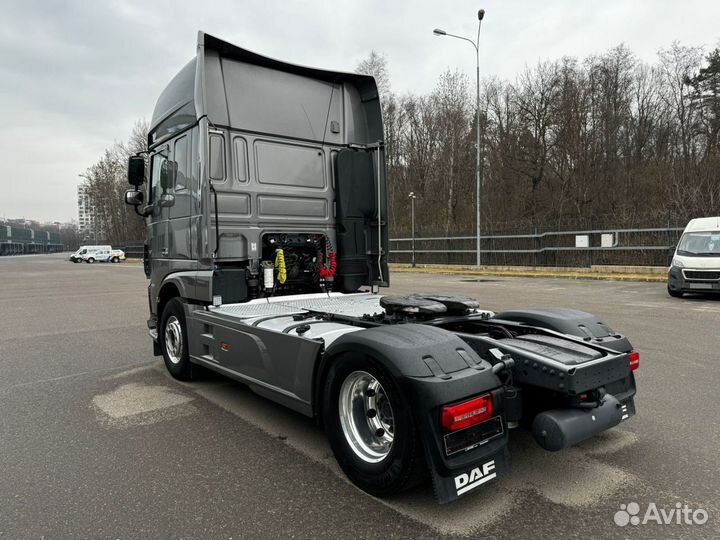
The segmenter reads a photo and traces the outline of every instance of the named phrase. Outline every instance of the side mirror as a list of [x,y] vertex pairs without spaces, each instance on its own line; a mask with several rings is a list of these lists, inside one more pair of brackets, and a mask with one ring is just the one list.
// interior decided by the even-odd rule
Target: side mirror
[[145,179],[145,159],[141,156],[130,156],[128,164],[128,183],[133,186],[138,187],[144,183]]
[[125,192],[125,203],[136,207],[142,205],[144,201],[144,193],[141,191],[134,190],[130,190]]
[[175,199],[174,195],[169,193],[165,193],[160,196],[158,202],[158,206],[165,208],[170,207],[174,205]]
[[171,161],[164,161],[161,167],[160,174],[160,184],[163,193],[166,193],[172,189],[175,183],[178,168],[177,166],[177,162]]

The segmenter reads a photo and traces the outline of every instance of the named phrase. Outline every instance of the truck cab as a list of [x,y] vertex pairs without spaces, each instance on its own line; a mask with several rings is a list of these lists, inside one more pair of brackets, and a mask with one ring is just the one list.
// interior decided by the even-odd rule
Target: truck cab
[[[196,55],[170,82],[157,101],[150,127],[147,158],[136,157],[130,167],[131,181],[141,187],[147,175],[147,189],[129,196],[142,208],[148,224],[145,257],[151,309],[150,327],[154,329],[164,303],[174,296],[199,304],[241,302],[257,298],[332,290],[349,292],[388,284],[386,200],[382,119],[377,88],[372,77],[302,67],[264,57],[200,32]],[[284,265],[284,272],[278,273],[278,264]]]

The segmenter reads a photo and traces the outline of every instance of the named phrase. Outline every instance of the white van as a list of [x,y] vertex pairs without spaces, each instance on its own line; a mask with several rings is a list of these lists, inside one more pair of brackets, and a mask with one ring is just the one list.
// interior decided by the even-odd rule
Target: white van
[[84,258],[82,257],[90,253],[94,253],[98,250],[104,248],[110,248],[110,246],[92,245],[85,245],[79,247],[79,249],[70,256],[70,261],[75,262],[73,263],[83,262]]
[[93,246],[81,246],[70,258],[71,261],[76,262],[80,262],[84,261],[88,263],[93,263],[97,261],[106,262],[110,260],[113,251],[111,245],[97,245]]
[[696,218],[689,222],[677,246],[668,274],[668,293],[674,297],[680,297],[686,292],[720,292],[720,217]]

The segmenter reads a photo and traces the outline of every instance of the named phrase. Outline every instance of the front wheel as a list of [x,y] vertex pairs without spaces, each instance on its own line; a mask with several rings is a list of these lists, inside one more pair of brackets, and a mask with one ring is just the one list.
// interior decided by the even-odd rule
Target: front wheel
[[168,371],[174,378],[185,381],[194,380],[196,368],[190,361],[189,354],[187,327],[183,302],[178,298],[173,298],[167,303],[162,311],[158,336],[165,364]]
[[683,296],[683,292],[679,290],[674,290],[672,289],[668,286],[667,290],[669,295],[674,298],[680,298]]
[[334,361],[328,372],[324,389],[323,420],[328,438],[338,463],[350,480],[363,490],[375,496],[388,496],[411,487],[424,479],[426,471],[420,437],[409,401],[400,390],[392,376],[375,360],[366,356],[344,355]]
[[95,259],[91,257],[86,260],[86,262],[89,264],[93,264],[95,261]]
[[118,257],[113,257],[111,260],[112,263],[119,263],[120,261]]

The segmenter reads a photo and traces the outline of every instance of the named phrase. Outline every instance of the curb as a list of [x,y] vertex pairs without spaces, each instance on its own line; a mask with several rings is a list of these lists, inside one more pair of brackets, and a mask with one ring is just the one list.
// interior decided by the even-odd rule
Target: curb
[[446,267],[413,267],[402,265],[390,265],[393,272],[408,273],[440,274],[459,275],[533,278],[554,278],[575,279],[621,281],[649,282],[666,283],[667,277],[663,274],[634,274],[589,272],[533,271],[509,271],[503,270],[458,268]]
[[[392,272],[405,273],[460,275],[504,277],[543,278],[557,278],[583,280],[627,281],[664,283],[668,280],[666,274],[605,273],[601,272],[591,272],[541,271],[531,270],[525,271],[495,270],[484,268],[479,270],[466,267],[455,268],[451,267],[413,267],[406,265],[389,264]],[[129,258],[122,262],[133,264],[142,263],[142,258]]]

